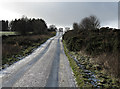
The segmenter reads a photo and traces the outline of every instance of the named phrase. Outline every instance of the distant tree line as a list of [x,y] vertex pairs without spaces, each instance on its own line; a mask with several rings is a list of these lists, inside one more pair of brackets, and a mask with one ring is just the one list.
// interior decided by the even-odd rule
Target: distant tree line
[[54,25],[50,25],[48,29],[48,31],[56,31],[57,29],[58,28]]
[[56,29],[57,29],[55,25],[50,25],[50,26],[48,29],[46,22],[42,19],[34,19],[36,18],[30,19],[32,18],[29,19],[25,16],[21,17],[23,18],[12,20],[8,25],[8,21],[4,21],[4,20],[1,21],[2,25],[2,31],[13,31],[18,33],[22,35],[31,34],[46,34],[50,31],[56,31]]
[[25,17],[21,17],[23,18],[17,20],[16,18],[15,20],[10,22],[10,27],[11,31],[14,31],[20,33],[22,35],[29,34],[31,32],[34,34],[46,34],[47,32],[47,27],[46,22],[42,19],[33,19],[35,18],[31,19],[28,19],[28,18],[24,16]]

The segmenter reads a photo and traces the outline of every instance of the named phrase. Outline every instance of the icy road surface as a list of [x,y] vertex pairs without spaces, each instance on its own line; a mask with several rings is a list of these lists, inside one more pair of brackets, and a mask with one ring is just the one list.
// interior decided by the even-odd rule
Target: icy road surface
[[64,52],[64,49],[61,41],[62,33],[63,32],[57,32],[56,36],[51,38],[48,40],[38,48],[30,55],[21,60],[7,68],[2,71],[0,71],[0,77],[2,80],[0,88],[1,87],[76,87],[75,80],[71,69],[67,58]]

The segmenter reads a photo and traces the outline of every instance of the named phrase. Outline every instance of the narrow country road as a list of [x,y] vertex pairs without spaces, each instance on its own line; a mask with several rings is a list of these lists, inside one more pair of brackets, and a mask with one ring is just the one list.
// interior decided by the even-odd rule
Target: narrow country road
[[2,83],[0,87],[76,87],[74,76],[73,76],[71,68],[70,68],[68,60],[64,52],[64,49],[61,41],[62,33],[63,32],[57,32],[56,36],[51,38],[48,40],[33,52],[32,54],[17,62],[11,66],[2,71],[0,71],[0,81],[2,78]]

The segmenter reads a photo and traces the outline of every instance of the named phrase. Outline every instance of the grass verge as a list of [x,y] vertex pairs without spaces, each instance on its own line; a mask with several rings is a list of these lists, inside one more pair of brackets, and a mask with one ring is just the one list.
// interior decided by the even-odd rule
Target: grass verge
[[16,35],[16,33],[14,32],[4,31],[0,31],[0,36],[5,35]]
[[[118,79],[115,79],[115,78],[105,74],[103,71],[101,66],[97,64],[90,60],[91,58],[87,56],[82,55],[78,53],[72,52],[71,52],[67,49],[64,39],[63,41],[64,49],[65,53],[69,60],[71,68],[72,68],[74,75],[75,76],[78,87],[83,88],[93,88],[91,89],[96,88],[113,88],[118,89],[120,88]],[[80,68],[77,64],[69,54],[69,53],[75,56],[76,56],[76,57],[81,65],[85,67],[84,68]],[[95,77],[92,76],[94,75]]]
[[88,83],[88,84],[83,81],[87,81],[86,80],[84,77],[83,79],[82,72],[79,68],[76,63],[71,57],[68,53],[69,53],[68,48],[67,50],[66,45],[64,41],[63,40],[64,49],[65,53],[68,58],[70,65],[73,71],[74,75],[75,76],[78,87],[82,88],[87,87],[91,88],[90,87],[92,88],[92,85]]

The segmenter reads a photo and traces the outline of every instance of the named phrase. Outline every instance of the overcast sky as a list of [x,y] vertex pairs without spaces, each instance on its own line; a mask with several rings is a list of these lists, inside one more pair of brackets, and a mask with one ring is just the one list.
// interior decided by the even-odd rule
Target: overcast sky
[[[13,19],[22,17],[23,14],[29,18],[41,18],[45,20],[48,25],[53,24],[59,27],[62,26],[62,27],[66,27],[67,26],[72,27],[72,24],[75,22],[79,23],[81,20],[82,19],[87,16],[94,15],[98,17],[101,23],[101,26],[107,26],[115,28],[118,28],[118,4],[117,0],[114,2],[87,2],[88,0],[85,2],[35,2],[31,1],[23,2],[24,1],[20,2],[13,1],[11,2],[4,2],[0,3],[0,20],[11,20]],[[115,1],[113,0],[108,0],[111,1]]]

